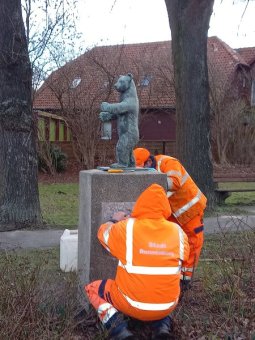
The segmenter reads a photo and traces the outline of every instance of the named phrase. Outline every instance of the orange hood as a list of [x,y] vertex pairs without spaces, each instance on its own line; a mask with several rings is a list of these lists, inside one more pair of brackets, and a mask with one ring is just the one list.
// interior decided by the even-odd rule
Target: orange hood
[[170,216],[171,212],[170,206],[165,192],[162,186],[156,184],[152,184],[144,191],[142,193],[138,198],[135,204],[132,212],[130,217],[139,218],[150,218],[155,219],[164,217],[166,220]]
[[138,167],[143,167],[145,162],[147,161],[150,155],[150,153],[147,149],[143,148],[137,148],[133,150],[135,160],[137,168]]

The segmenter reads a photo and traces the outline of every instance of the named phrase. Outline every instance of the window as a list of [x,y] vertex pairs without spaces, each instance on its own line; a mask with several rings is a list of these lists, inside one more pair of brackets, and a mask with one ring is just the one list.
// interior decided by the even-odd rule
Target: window
[[142,86],[148,86],[150,83],[152,79],[152,76],[148,75],[145,75],[141,81],[140,84]]
[[52,119],[50,119],[50,139],[48,140],[52,141],[56,141],[56,121]]
[[255,80],[252,80],[251,93],[251,106],[255,106]]
[[79,77],[75,77],[70,86],[70,88],[74,89],[74,88],[78,87],[81,82],[81,78]]

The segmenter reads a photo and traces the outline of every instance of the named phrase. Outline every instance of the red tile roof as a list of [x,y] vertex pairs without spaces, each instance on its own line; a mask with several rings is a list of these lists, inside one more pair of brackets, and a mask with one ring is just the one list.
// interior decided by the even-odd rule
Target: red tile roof
[[[34,104],[34,109],[55,110],[60,109],[60,105],[56,95],[62,96],[64,102],[78,106],[74,101],[86,103],[93,106],[99,110],[100,101],[117,101],[117,93],[113,89],[113,85],[118,75],[132,72],[137,88],[141,108],[164,108],[175,107],[175,99],[173,77],[173,68],[171,60],[171,41],[158,42],[96,47],[95,47],[51,74],[36,94]],[[239,64],[248,67],[246,55],[231,48],[217,37],[210,37],[208,40],[208,66],[212,68],[224,82],[229,82]],[[75,78],[81,78],[80,84],[75,88],[70,88],[72,83]],[[142,86],[141,83],[145,76],[149,79],[150,86]]]
[[237,49],[237,51],[242,57],[246,62],[247,64],[252,65],[250,64],[254,63],[255,59],[255,47],[249,47],[245,48],[241,48]]

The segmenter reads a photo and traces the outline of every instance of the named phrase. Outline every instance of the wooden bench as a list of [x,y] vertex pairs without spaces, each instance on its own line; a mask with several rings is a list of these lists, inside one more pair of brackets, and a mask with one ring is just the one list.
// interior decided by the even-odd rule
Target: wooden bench
[[231,193],[238,192],[255,192],[255,188],[240,188],[232,189],[234,188],[229,189],[225,188],[220,188],[218,187],[219,183],[239,182],[246,182],[244,183],[251,182],[255,182],[255,177],[236,177],[232,178],[218,177],[219,178],[214,178],[214,182],[216,183],[216,187],[215,191],[218,193],[219,193],[221,200],[223,201],[231,195]]
[[226,189],[216,188],[215,191],[219,193],[221,197],[221,198],[223,201],[231,195],[231,193],[238,192],[255,192],[255,188],[253,189],[245,189],[247,188],[241,189]]

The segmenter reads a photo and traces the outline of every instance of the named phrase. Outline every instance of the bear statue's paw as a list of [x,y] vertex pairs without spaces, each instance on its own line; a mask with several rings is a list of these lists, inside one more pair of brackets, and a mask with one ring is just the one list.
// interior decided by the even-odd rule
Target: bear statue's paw
[[99,117],[102,122],[108,121],[111,120],[112,117],[110,113],[108,112],[100,112]]
[[109,103],[107,102],[102,102],[101,105],[101,110],[104,111],[108,111]]
[[118,163],[114,163],[110,165],[110,168],[122,168],[120,169],[125,168],[129,167],[128,166],[123,164]]

